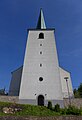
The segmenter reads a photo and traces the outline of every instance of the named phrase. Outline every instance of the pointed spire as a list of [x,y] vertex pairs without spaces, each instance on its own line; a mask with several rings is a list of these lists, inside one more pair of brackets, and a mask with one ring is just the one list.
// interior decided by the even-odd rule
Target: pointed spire
[[44,22],[44,17],[42,9],[40,9],[40,13],[37,26],[37,29],[46,29],[45,20]]

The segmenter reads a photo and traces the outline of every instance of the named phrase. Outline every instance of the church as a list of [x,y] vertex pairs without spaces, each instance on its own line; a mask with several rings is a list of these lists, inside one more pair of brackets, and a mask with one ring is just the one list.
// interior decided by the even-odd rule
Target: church
[[56,104],[60,104],[60,108],[64,106],[63,99],[66,98],[72,98],[73,96],[73,92],[71,78],[70,72],[66,71],[66,70],[59,66],[58,58],[56,46],[55,35],[55,29],[50,28],[49,30],[46,26],[44,17],[42,9],[41,8],[40,13],[37,25],[35,29],[30,29],[28,30],[28,34],[26,48],[24,60],[24,65],[12,72],[12,76],[9,91],[9,96],[19,96],[19,103],[24,104],[42,105],[47,106],[49,100],[50,101],[51,101],[53,106]]

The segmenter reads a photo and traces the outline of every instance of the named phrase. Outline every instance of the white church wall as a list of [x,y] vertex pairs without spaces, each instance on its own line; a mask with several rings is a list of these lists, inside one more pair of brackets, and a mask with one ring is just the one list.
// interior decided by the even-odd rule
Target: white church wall
[[[20,68],[19,68],[12,73],[12,77],[9,91],[9,95],[10,95],[14,96],[12,95],[17,96],[19,95],[19,92],[20,86],[19,88],[21,80],[22,72],[23,67],[22,67]],[[69,72],[65,70],[60,67],[59,70],[60,70],[60,74],[62,89],[63,97],[66,98],[68,98],[68,93],[66,81],[64,78],[64,77],[68,77],[69,79],[68,80],[68,84],[70,95],[71,96],[73,96],[73,90],[71,80],[70,73]],[[16,92],[17,90],[18,92]],[[15,90],[16,88],[16,91]]]
[[[47,100],[63,100],[62,93],[61,82],[60,80],[59,67],[57,55],[55,40],[54,35],[54,30],[30,30],[28,35],[28,39],[27,43],[25,56],[23,70],[21,84],[20,89],[19,100],[23,99],[27,99],[36,100],[36,104],[37,103],[37,99],[38,95],[42,94],[45,98]],[[38,39],[39,35],[42,31],[44,34],[44,39]],[[40,82],[39,79],[39,77],[43,77],[43,81]],[[42,67],[40,67],[40,62],[42,65]],[[40,51],[42,51],[42,54],[40,54]],[[42,44],[42,46],[39,45]]]
[[16,70],[12,72],[12,76],[9,90],[9,96],[18,96],[19,94],[20,87],[21,79],[22,71],[22,67],[21,67]]
[[[69,97],[68,92],[68,90],[69,88],[70,97],[73,97],[73,90],[72,86],[71,77],[69,72],[65,70],[60,67],[59,70],[60,68],[60,75],[62,87],[62,91],[63,95],[64,98],[68,98]],[[65,77],[68,77],[68,80],[66,83]],[[67,87],[67,83],[68,81],[68,88]]]

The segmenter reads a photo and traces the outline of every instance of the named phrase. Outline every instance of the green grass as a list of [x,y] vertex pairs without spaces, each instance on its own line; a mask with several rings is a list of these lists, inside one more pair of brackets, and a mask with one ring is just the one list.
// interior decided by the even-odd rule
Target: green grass
[[[59,112],[55,112],[54,109],[51,110],[44,106],[29,105],[25,104],[27,105],[19,104],[4,102],[0,102],[0,116],[10,115],[17,116],[40,116],[38,117],[43,116],[53,116],[68,115],[82,115],[82,109],[79,109],[73,106],[69,106],[68,108],[59,109],[61,110]],[[3,113],[2,109],[5,107],[10,107],[15,108],[16,107],[21,108],[21,111],[13,113],[14,114],[7,114]]]
[[21,105],[23,109],[21,112],[17,112],[16,115],[25,116],[49,116],[60,115],[60,114],[50,110],[46,107],[42,106],[26,105]]
[[[48,109],[47,107],[43,106],[27,105],[27,104],[25,105],[21,104],[17,104],[5,102],[0,102],[0,116],[10,115],[23,116],[49,116],[60,115],[60,113],[55,112]],[[13,114],[7,114],[3,113],[2,109],[5,107],[11,107],[15,105],[16,107],[20,107],[22,110]]]

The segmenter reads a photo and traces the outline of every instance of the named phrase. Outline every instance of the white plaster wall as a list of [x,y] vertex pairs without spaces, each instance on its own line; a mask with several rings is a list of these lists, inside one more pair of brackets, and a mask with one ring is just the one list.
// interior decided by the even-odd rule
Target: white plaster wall
[[22,67],[16,70],[17,71],[12,72],[12,76],[9,90],[9,96],[18,96],[19,94],[20,87],[21,79],[22,71]]
[[[29,30],[27,43],[26,47],[26,51],[25,54],[23,70],[21,83],[20,90],[19,99],[37,99],[37,96],[41,94],[44,95],[45,99],[56,100],[63,100],[62,93],[61,81],[60,78],[59,67],[57,55],[55,40],[54,35],[54,30]],[[42,32],[44,33],[44,39],[38,39],[39,33]],[[43,81],[41,82],[39,81],[39,77],[43,77]],[[40,55],[39,51],[40,53],[41,50],[43,53],[44,54]],[[42,67],[39,66],[40,63],[42,63]],[[40,46],[40,43],[42,43],[42,46]],[[45,95],[46,93],[46,97]]]
[[68,92],[66,80],[63,78],[67,77],[69,78],[68,81],[68,85],[70,96],[71,97],[73,97],[73,93],[72,84],[71,80],[70,73],[66,71],[60,67],[59,70],[60,68],[60,74],[62,86],[62,90],[63,96],[64,98],[68,98],[69,97]]

